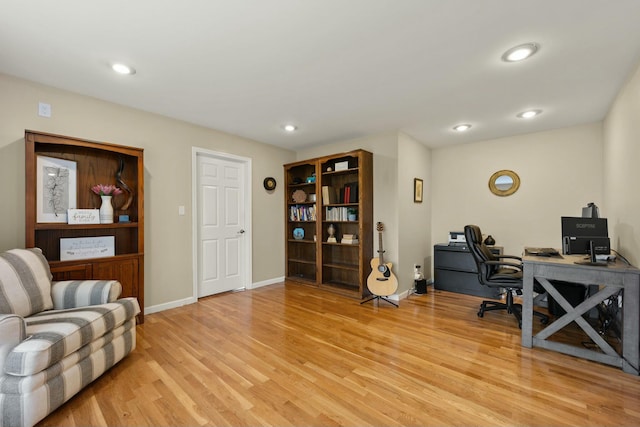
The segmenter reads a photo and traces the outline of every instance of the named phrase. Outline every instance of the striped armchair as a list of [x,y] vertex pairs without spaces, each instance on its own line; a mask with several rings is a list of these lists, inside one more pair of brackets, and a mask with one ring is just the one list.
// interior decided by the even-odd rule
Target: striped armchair
[[52,282],[48,263],[39,248],[11,250],[0,254],[0,369],[0,427],[34,425],[136,348],[136,317],[140,310],[137,300],[133,298],[117,299],[122,289],[120,282],[95,280]]

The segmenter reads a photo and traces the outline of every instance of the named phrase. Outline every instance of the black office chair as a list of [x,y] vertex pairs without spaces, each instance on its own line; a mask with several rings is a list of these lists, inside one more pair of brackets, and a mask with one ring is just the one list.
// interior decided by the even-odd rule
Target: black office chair
[[[497,301],[483,301],[478,312],[478,317],[483,317],[485,311],[504,310],[515,316],[518,321],[519,328],[522,328],[522,305],[513,302],[513,291],[521,296],[523,284],[522,261],[520,257],[508,255],[494,255],[483,242],[481,231],[477,225],[466,225],[464,231],[467,245],[475,261],[477,267],[479,280],[482,285],[494,288],[503,288],[507,291],[505,303]],[[549,320],[547,315],[534,311],[534,315],[539,316],[543,324],[547,324]],[[541,286],[537,284],[536,292],[545,292]]]

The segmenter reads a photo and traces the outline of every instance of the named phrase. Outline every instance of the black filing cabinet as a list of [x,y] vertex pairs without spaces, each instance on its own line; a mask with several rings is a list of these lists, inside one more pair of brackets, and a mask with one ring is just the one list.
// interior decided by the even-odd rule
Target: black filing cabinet
[[[436,244],[434,247],[434,288],[437,289],[490,298],[500,298],[500,289],[484,286],[479,282],[476,264],[466,244],[457,243],[455,244]],[[502,247],[495,246],[491,246],[490,249],[495,255],[502,255]]]

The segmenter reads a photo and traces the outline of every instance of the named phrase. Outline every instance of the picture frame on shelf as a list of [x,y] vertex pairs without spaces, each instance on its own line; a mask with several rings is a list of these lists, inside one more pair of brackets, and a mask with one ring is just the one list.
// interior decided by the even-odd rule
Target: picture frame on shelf
[[423,180],[418,178],[414,178],[414,203],[422,203],[423,201]]
[[349,163],[347,159],[346,161],[336,162],[334,166],[334,170],[337,171],[344,171],[349,169]]
[[111,257],[115,256],[115,236],[98,236],[94,237],[60,238],[60,261],[72,260]]
[[42,156],[37,156],[36,199],[36,207],[37,212],[36,219],[38,223],[67,223],[68,214],[67,216],[68,209],[75,209],[77,201],[77,162],[58,158]]
[[68,209],[68,224],[72,225],[83,224],[100,224],[99,215],[99,209]]

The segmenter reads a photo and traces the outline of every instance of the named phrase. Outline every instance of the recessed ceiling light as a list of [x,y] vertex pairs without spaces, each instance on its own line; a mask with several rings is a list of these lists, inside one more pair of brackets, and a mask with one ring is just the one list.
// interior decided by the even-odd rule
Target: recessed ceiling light
[[518,114],[517,115],[518,118],[522,118],[527,119],[533,118],[537,116],[542,113],[542,110],[537,109],[535,110],[530,110],[522,112]]
[[293,132],[298,129],[297,128],[296,126],[291,124],[288,124],[284,126],[284,130],[288,132]]
[[455,131],[462,132],[466,131],[471,128],[471,125],[469,124],[460,124],[453,127],[453,128]]
[[112,65],[112,69],[116,72],[120,74],[127,75],[132,75],[136,73],[135,69],[131,67],[121,63],[115,63]]
[[539,47],[536,43],[527,43],[520,45],[516,46],[506,51],[502,56],[502,60],[506,62],[515,62],[523,60],[528,58],[534,54],[538,51]]

